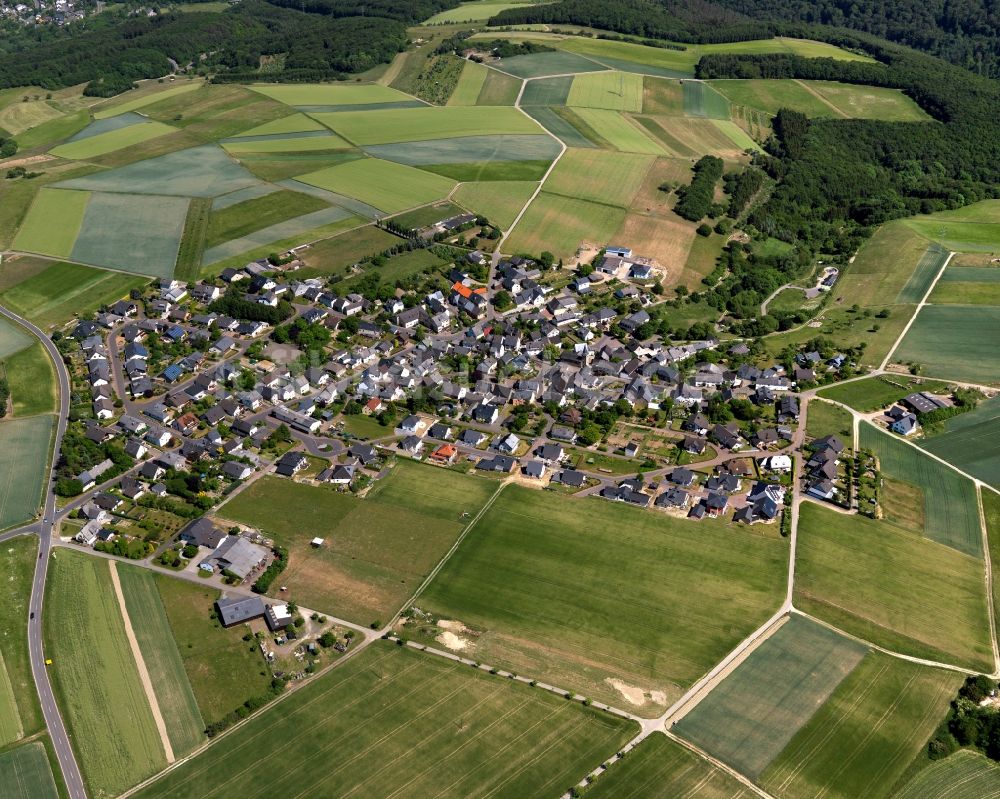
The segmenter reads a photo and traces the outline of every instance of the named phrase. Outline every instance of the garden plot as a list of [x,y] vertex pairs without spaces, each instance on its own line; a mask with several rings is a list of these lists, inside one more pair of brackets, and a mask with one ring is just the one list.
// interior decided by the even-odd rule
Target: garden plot
[[395,213],[447,197],[455,186],[455,181],[407,166],[375,158],[367,158],[350,162],[301,176],[298,180],[335,193],[353,197],[386,213]]
[[782,751],[797,732],[862,660],[867,651],[865,647],[804,617],[792,616],[673,727],[675,731],[727,764],[756,779]]
[[189,199],[176,197],[159,197],[95,192],[90,198],[80,230],[71,253],[72,260],[96,266],[115,268],[122,271],[164,278],[172,277],[186,218]]
[[45,187],[38,192],[13,242],[14,249],[58,257],[68,257],[78,236],[91,193],[83,191],[68,191]]
[[176,131],[176,129],[160,122],[146,120],[141,123],[130,125],[76,140],[55,147],[49,152],[53,155],[73,160],[93,158],[140,144]]
[[461,163],[480,163],[496,161],[551,161],[560,151],[560,146],[551,136],[534,133],[526,135],[488,135],[438,139],[368,146],[364,148],[370,155],[403,164],[415,166]]
[[214,197],[252,186],[260,181],[225,153],[223,149],[213,144],[174,152],[107,171],[72,179],[58,184],[60,188],[78,189],[139,195],[163,195],[183,197]]
[[348,111],[337,113],[320,113],[313,115],[322,123],[351,142],[360,146],[474,136],[489,136],[503,134],[540,134],[538,126],[517,109],[506,107],[425,107],[420,108],[370,111]]

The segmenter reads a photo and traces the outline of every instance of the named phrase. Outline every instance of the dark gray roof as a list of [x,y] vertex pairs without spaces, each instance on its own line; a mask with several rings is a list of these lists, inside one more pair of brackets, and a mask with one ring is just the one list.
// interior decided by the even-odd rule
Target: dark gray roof
[[234,597],[220,599],[215,603],[223,626],[230,626],[263,616],[266,610],[263,600],[257,596],[251,597]]

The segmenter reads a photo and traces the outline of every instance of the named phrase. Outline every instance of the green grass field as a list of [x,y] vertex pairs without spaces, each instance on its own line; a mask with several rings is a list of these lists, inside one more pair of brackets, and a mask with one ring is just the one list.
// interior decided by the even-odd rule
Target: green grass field
[[205,241],[214,202],[208,198],[192,198],[189,203],[186,215],[182,237],[179,246],[175,267],[174,278],[183,281],[196,281],[200,275],[201,260],[205,247]]
[[685,81],[682,86],[682,96],[684,115],[722,120],[729,120],[730,116],[729,101],[709,84],[698,81]]
[[4,785],[4,796],[8,799],[57,799],[60,795],[55,783],[44,744],[38,741],[28,743],[0,754],[0,785]]
[[950,221],[935,215],[927,217],[918,217],[905,220],[905,224],[922,236],[933,241],[950,250],[961,252],[977,252],[992,253],[1000,250],[1000,223],[972,221]]
[[572,257],[584,241],[599,247],[607,245],[620,227],[625,217],[625,209],[550,194],[543,191],[533,201],[505,244],[505,248],[517,253],[535,254],[548,250],[558,258]]
[[895,799],[997,799],[1000,795],[1000,767],[979,753],[969,750],[961,750],[944,759],[936,762],[921,771],[895,795]]
[[259,229],[328,207],[321,199],[309,195],[287,190],[281,190],[261,197],[244,201],[217,211],[213,211],[210,217],[206,234],[206,246],[210,247],[245,235]]
[[41,730],[44,724],[30,668],[27,639],[28,604],[38,548],[36,539],[31,535],[13,539],[0,545],[0,568],[6,577],[0,585],[0,597],[7,611],[0,620],[0,655],[3,659],[5,683],[9,688],[0,699],[0,706],[3,710],[0,720],[0,746],[4,746],[24,735],[32,735]]
[[118,565],[118,574],[127,609],[149,676],[156,689],[157,699],[174,755],[179,758],[197,747],[204,739],[205,724],[202,718],[164,609],[152,571],[142,568]]
[[[219,264],[247,253],[257,253],[263,251],[280,251],[307,241],[318,239],[337,231],[329,231],[330,225],[337,229],[345,225],[353,225],[357,220],[350,210],[337,206],[328,206],[316,211],[273,224],[219,244],[204,251],[202,262],[207,265]],[[247,256],[244,260],[251,260],[261,255]]]
[[863,378],[821,389],[817,394],[821,397],[836,401],[862,412],[869,412],[888,407],[914,392],[948,393],[948,383],[903,375],[892,374],[880,376]]
[[654,733],[601,776],[587,791],[588,799],[612,799],[618,797],[629,797],[647,799],[676,799],[680,797],[703,799],[750,799],[754,794],[728,774],[664,735]]
[[358,145],[370,145],[483,135],[510,134],[540,134],[538,126],[516,109],[505,107],[467,107],[451,106],[384,110],[380,111],[355,111],[314,114],[315,118],[351,142]]
[[323,189],[352,197],[388,213],[394,213],[445,198],[456,185],[449,179],[396,163],[373,158],[368,158],[350,162],[302,176],[298,179]]
[[[995,562],[1000,563],[1000,495],[992,491],[980,488],[984,522],[986,527],[991,564]],[[1000,607],[1000,583],[994,581],[992,587],[992,600],[994,608],[994,621],[998,635],[1000,635],[1000,617],[995,613]]]
[[227,629],[210,617],[220,592],[211,586],[195,584],[162,574],[154,574],[154,582],[187,677],[202,717],[207,724],[219,721],[250,697],[263,694],[272,678],[255,643],[241,640],[247,629],[240,625]]
[[712,81],[712,85],[735,103],[774,115],[781,107],[796,110],[810,117],[874,119],[899,122],[928,120],[927,116],[915,102],[898,90],[825,81],[803,81],[791,79],[773,80],[724,80]]
[[68,257],[80,231],[91,194],[84,191],[67,191],[44,187],[38,193],[14,240],[13,247],[17,249],[57,257]]
[[922,448],[951,463],[963,471],[994,486],[1000,486],[1000,399],[994,398],[983,402],[974,410],[944,421],[943,431],[917,441]]
[[546,180],[543,189],[548,193],[575,199],[628,208],[631,204],[654,160],[653,156],[592,149],[569,149],[564,154]]
[[849,448],[853,435],[853,427],[851,414],[842,408],[819,400],[812,400],[807,407],[807,435],[813,438],[818,438],[830,435],[837,435]]
[[872,450],[878,457],[882,474],[897,480],[902,480],[920,487],[924,493],[924,536],[978,558],[983,557],[983,537],[979,522],[979,512],[976,500],[976,489],[973,482],[889,433],[885,433],[866,422],[861,422],[861,448]]
[[989,670],[993,660],[987,634],[988,627],[984,579],[981,561],[889,523],[843,515],[808,501],[801,505],[797,556],[795,606],[862,638],[903,653]]
[[95,110],[94,117],[98,120],[111,117],[151,105],[160,101],[196,90],[203,86],[202,81],[190,81],[152,92],[148,92],[133,98],[127,93],[117,96],[125,98],[125,102],[117,103]]
[[424,24],[460,23],[485,21],[504,10],[523,6],[524,0],[517,2],[498,2],[494,0],[476,0],[472,2],[464,2],[454,8],[436,14],[428,19]]
[[0,529],[4,529],[29,520],[38,513],[47,470],[47,460],[52,432],[53,417],[45,415],[16,419],[10,419],[0,423],[0,513]]
[[68,188],[140,195],[144,194],[180,197],[215,197],[255,185],[259,181],[242,166],[234,161],[220,146],[210,144],[161,155],[102,172],[68,180],[58,185],[63,188]]
[[19,418],[57,412],[57,400],[56,377],[51,359],[41,343],[37,342],[2,361],[4,370],[9,386],[14,416]]
[[447,104],[453,106],[475,106],[482,90],[490,70],[483,65],[468,59],[464,65],[458,82]]
[[482,182],[464,183],[458,187],[453,196],[454,200],[471,211],[484,216],[503,230],[508,230],[516,217],[537,187],[537,183],[526,181],[498,181],[494,182]]
[[900,290],[895,302],[902,304],[914,304],[922,301],[948,260],[949,252],[939,245],[932,243],[918,262],[912,274]]
[[19,325],[9,321],[5,318],[0,318],[0,361],[30,346],[36,340],[30,333]]
[[505,134],[444,138],[422,141],[368,146],[364,149],[370,155],[412,166],[495,162],[550,161],[560,152],[560,147],[550,136],[536,132],[532,134]]
[[606,66],[588,58],[570,52],[555,51],[519,55],[503,59],[492,66],[516,78],[537,78],[575,73],[585,73],[607,70]]
[[755,779],[775,760],[796,733],[863,659],[867,651],[865,647],[801,616],[793,615],[673,727],[675,731],[729,765]]
[[570,90],[565,102],[571,106],[633,112],[642,111],[643,95],[643,77],[637,74],[612,71],[579,74],[573,78]]
[[389,87],[376,84],[365,84],[331,83],[329,84],[262,84],[251,86],[253,90],[278,101],[293,106],[354,105],[363,105],[412,100],[412,97]]
[[93,193],[90,198],[79,233],[73,246],[71,257],[78,262],[161,278],[172,277],[187,216],[189,202],[186,198],[104,193]]
[[513,106],[521,89],[522,82],[514,77],[491,69],[487,76],[482,89],[476,102],[476,106]]
[[[527,796],[558,795],[580,780],[593,764],[612,755],[638,728],[632,723],[596,713],[542,691],[498,679],[465,666],[379,642],[360,655],[301,689],[293,696],[136,795],[145,799],[160,797],[211,799],[224,796],[277,792],[284,796],[321,795],[329,797],[402,795],[452,797],[485,796],[516,799]],[[258,742],[271,741],[263,751]]]
[[920,364],[926,373],[935,377],[973,382],[993,383],[1000,381],[1000,355],[993,343],[1000,339],[1000,307],[992,306],[928,305],[921,309],[916,319],[892,356],[894,362]]
[[127,127],[60,145],[50,150],[51,154],[67,159],[78,160],[93,158],[123,149],[133,147],[147,141],[175,132],[176,129],[159,122],[149,121],[141,124],[132,125]]
[[[44,328],[66,322],[76,314],[91,311],[127,295],[131,289],[146,285],[148,280],[131,275],[119,274],[73,264],[59,262],[51,264],[41,271],[11,285],[0,293],[0,301],[12,310]],[[1,269],[18,269],[17,261],[6,263]]]
[[778,797],[829,797],[833,799],[850,799],[861,796],[877,799],[890,795],[893,787],[922,750],[947,711],[948,705],[962,681],[962,675],[910,663],[872,651],[822,705],[761,777],[760,782],[769,792]]
[[239,138],[227,141],[222,144],[225,150],[238,158],[248,154],[279,153],[319,153],[326,151],[351,150],[350,145],[340,137],[328,131],[323,133],[310,131],[305,133],[284,134],[264,137],[259,136]]
[[521,106],[540,106],[565,105],[569,97],[571,88],[575,80],[585,76],[571,76],[567,75],[534,80],[526,83],[521,98]]
[[382,251],[394,245],[397,240],[394,236],[376,227],[369,225],[321,241],[302,251],[300,256],[307,266],[301,271],[305,277],[326,274],[340,274],[348,267],[365,257]]
[[213,211],[220,211],[237,204],[264,196],[281,190],[280,186],[264,183],[260,183],[209,200],[210,209]]
[[993,267],[954,267],[950,265],[944,272],[936,285],[928,301],[937,304],[982,305],[1000,305],[1000,269]]
[[639,126],[617,112],[603,109],[577,108],[573,111],[583,122],[594,130],[614,148],[621,151],[657,155],[669,154]]
[[[507,667],[642,713],[656,715],[776,607],[784,580],[786,545],[781,541],[716,522],[696,525],[661,514],[644,512],[595,499],[580,500],[514,486],[506,488],[416,603],[419,607],[460,621],[476,631],[465,655]],[[645,692],[662,691],[661,702],[651,698],[634,707],[606,680],[620,680]]]
[[590,148],[596,146],[595,142],[586,136],[579,127],[584,125],[581,119],[578,125],[565,118],[562,114],[571,113],[568,109],[560,109],[559,113],[553,107],[543,106],[530,106],[523,109],[546,129],[569,147],[580,148]]
[[49,565],[49,577],[46,585],[45,652],[53,661],[50,673],[89,792],[96,796],[113,796],[165,766],[165,755],[128,644],[107,561],[62,549]]
[[[497,488],[495,482],[402,461],[364,500],[323,487],[314,487],[274,478],[260,480],[218,511],[221,516],[265,530],[290,549],[289,563],[280,581],[289,587],[289,594],[306,607],[368,625],[373,620],[387,621],[419,586],[427,573],[435,566],[467,524]],[[325,546],[316,550],[309,545],[312,537],[325,537]]]
[[315,131],[322,131],[326,130],[320,123],[302,113],[293,113],[287,116],[261,124],[241,132],[236,138],[245,137]]
[[659,116],[636,118],[636,122],[660,144],[666,154],[676,158],[695,159],[704,154],[713,154],[724,159],[735,159],[740,157],[745,149],[756,149],[756,145],[735,123],[716,119]]

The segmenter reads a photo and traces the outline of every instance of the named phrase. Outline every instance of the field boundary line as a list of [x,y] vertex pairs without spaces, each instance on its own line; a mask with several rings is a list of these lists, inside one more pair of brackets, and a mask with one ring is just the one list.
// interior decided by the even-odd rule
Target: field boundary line
[[922,666],[951,671],[969,676],[975,676],[981,674],[982,672],[962,666],[918,657],[898,652],[879,645],[846,631],[807,612],[793,607],[791,613],[807,618],[841,635],[864,645],[877,652]]
[[111,580],[119,607],[128,643],[133,656],[140,680],[157,728],[168,764],[175,762],[176,758],[173,751],[166,726],[153,685],[134,631],[117,571],[117,562],[109,559],[108,563]]
[[402,605],[388,622],[383,629],[386,631],[390,630],[405,609],[409,607],[436,577],[447,562],[459,547],[471,530],[475,527],[482,517],[492,506],[506,485],[506,480],[499,485],[497,489],[471,521],[466,526],[456,539],[453,544],[414,592]]
[[801,79],[793,79],[793,82],[797,84],[806,91],[832,110],[838,118],[846,119],[850,118],[849,115],[837,107],[819,92],[806,84]]
[[917,318],[922,309],[928,304],[928,299],[956,253],[951,251],[927,289],[923,297],[916,307],[912,315],[895,341],[877,370],[879,372],[883,372],[891,360],[894,354]]
[[668,738],[709,763],[722,772],[727,773],[762,799],[774,799],[776,798],[754,782],[747,776],[706,752],[696,745],[667,730],[663,730],[662,734]]
[[996,610],[994,606],[994,601],[992,564],[989,549],[989,537],[985,517],[985,511],[982,496],[982,486],[979,482],[975,483],[978,516],[983,540],[983,555],[988,617],[991,643],[994,661],[994,672],[992,676],[1000,674],[1000,652],[996,631]]

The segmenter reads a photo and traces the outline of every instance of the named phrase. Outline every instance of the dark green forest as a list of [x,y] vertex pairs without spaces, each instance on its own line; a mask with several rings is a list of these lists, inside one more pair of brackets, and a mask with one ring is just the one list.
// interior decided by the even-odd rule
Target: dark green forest
[[456,4],[458,0],[379,0],[363,3],[334,0],[247,0],[221,13],[168,13],[152,18],[141,16],[120,18],[103,14],[62,29],[41,25],[17,35],[5,35],[0,43],[0,88],[29,85],[52,89],[89,82],[87,93],[108,96],[127,90],[135,80],[163,76],[171,71],[170,58],[182,65],[194,64],[233,81],[252,75],[256,78],[261,56],[285,54],[284,71],[270,72],[264,79],[303,80],[337,79],[385,63],[407,46],[406,26]]

